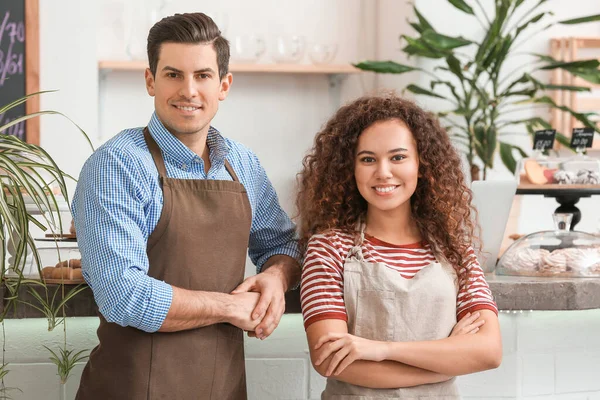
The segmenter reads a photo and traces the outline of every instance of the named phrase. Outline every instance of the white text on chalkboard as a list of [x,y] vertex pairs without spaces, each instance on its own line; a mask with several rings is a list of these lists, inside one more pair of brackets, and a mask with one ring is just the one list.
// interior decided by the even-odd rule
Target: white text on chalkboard
[[[10,20],[10,12],[7,10],[3,16],[0,15],[1,20],[0,25],[0,53],[0,87],[2,87],[6,79],[13,75],[17,74],[22,75],[24,71],[23,59],[24,57],[23,53],[19,53],[13,52],[13,46],[17,41],[23,43],[25,39],[25,28],[23,22],[15,22]],[[5,41],[8,42],[8,47],[1,46]],[[2,48],[6,48],[7,50],[3,52]]]

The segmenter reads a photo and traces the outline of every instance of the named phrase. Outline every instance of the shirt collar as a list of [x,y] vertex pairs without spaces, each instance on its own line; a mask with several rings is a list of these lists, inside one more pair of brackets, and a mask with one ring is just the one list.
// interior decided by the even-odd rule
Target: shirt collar
[[[158,145],[163,154],[174,160],[179,166],[186,165],[190,165],[200,157],[192,151],[178,139],[167,130],[154,112],[148,124],[148,128],[151,135]],[[216,165],[223,164],[225,158],[229,152],[230,148],[223,136],[214,127],[210,126],[208,131],[207,142],[211,164]]]

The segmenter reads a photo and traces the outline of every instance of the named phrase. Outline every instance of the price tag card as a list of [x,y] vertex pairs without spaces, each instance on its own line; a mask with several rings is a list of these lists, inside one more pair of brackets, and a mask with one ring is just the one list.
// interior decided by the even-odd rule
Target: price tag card
[[588,148],[592,147],[593,140],[594,134],[594,129],[586,127],[587,128],[574,128],[572,133],[570,145],[571,148]]
[[533,144],[533,150],[539,150],[543,151],[552,149],[553,147],[556,133],[556,129],[548,129],[544,130],[539,130],[535,132]]

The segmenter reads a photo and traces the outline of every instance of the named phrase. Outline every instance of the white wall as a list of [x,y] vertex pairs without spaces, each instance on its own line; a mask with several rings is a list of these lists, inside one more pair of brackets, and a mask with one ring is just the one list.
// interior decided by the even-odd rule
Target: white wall
[[[142,72],[114,72],[98,75],[97,61],[101,59],[127,59],[125,32],[134,31],[145,40],[144,21],[128,22],[131,2],[120,0],[101,0],[86,2],[40,0],[41,72],[40,89],[60,89],[61,92],[42,96],[42,108],[61,110],[82,126],[96,144],[102,143],[126,127],[141,126],[147,122],[153,109],[152,100],[145,92]],[[310,146],[314,134],[332,111],[327,77],[321,76],[235,74],[231,96],[222,104],[214,125],[229,137],[242,141],[258,153],[281,196],[286,199],[292,176],[297,172],[303,152]],[[225,18],[227,35],[231,37],[240,34],[259,34],[267,38],[280,34],[299,34],[305,36],[308,44],[317,41],[338,42],[339,47],[335,63],[348,63],[373,55],[373,33],[374,3],[361,0],[320,2],[316,0],[290,3],[284,7],[272,0],[248,2],[240,1],[227,1],[199,6],[196,1],[166,1],[159,15],[188,11],[202,11]],[[56,117],[42,118],[42,143],[67,171],[77,175],[83,162],[91,152],[68,122]],[[361,94],[372,78],[355,76],[347,79],[341,91],[341,102]],[[265,54],[260,62],[271,62],[269,55]],[[135,8],[135,14],[143,13],[143,8]],[[301,62],[309,63],[307,54]],[[286,209],[291,210],[290,202],[286,202]]]
[[[98,88],[96,50],[96,3],[70,0],[61,2],[40,0],[40,90],[58,90],[58,92],[41,95],[41,109],[46,109],[60,111],[77,123],[93,139],[97,137],[98,114]],[[40,138],[41,144],[57,161],[66,172],[77,178],[83,162],[91,153],[90,147],[74,125],[59,116],[42,116]],[[74,182],[69,187],[74,188]]]
[[[145,126],[153,110],[153,101],[146,93],[142,73],[113,71],[98,73],[97,60],[128,60],[132,53],[142,57],[148,28],[156,18],[178,12],[203,11],[224,24],[227,37],[252,34],[261,35],[266,39],[268,49],[259,62],[271,63],[270,46],[277,35],[303,35],[308,47],[314,43],[339,43],[334,63],[344,64],[375,56],[374,37],[376,3],[365,0],[346,0],[286,2],[285,6],[274,0],[261,0],[250,2],[239,0],[205,3],[182,0],[177,1],[101,0],[85,2],[40,0],[41,74],[40,85],[42,89],[60,88],[60,92],[42,97],[42,107],[62,111],[83,127],[97,147],[126,127]],[[241,141],[257,153],[277,191],[284,209],[290,214],[294,214],[293,191],[295,179],[305,152],[311,146],[314,135],[340,102],[355,98],[372,87],[373,77],[355,75],[345,79],[340,91],[330,90],[328,78],[324,75],[276,75],[235,73],[232,90],[227,100],[223,102],[213,124],[226,136]],[[41,143],[67,172],[77,177],[85,159],[91,154],[91,150],[70,123],[55,116],[42,119]],[[301,62],[310,63],[307,53]],[[248,274],[254,269],[248,264]],[[133,51],[127,52],[128,43]],[[76,185],[70,184],[71,193]]]
[[[123,128],[145,125],[152,110],[152,99],[145,94],[142,72],[114,72],[98,76],[97,59],[127,59],[128,33],[134,31],[139,43],[143,42],[150,18],[185,11],[204,11],[221,21],[229,38],[246,34],[259,34],[268,40],[280,34],[301,34],[308,41],[338,42],[339,50],[334,62],[345,63],[368,59],[389,59],[429,66],[429,60],[406,60],[401,51],[400,34],[413,31],[406,21],[413,18],[410,4],[393,0],[343,0],[291,2],[282,3],[271,0],[252,1],[232,0],[203,4],[188,0],[153,1],[140,3],[155,4],[157,12],[143,21],[144,10],[136,1],[102,0],[85,2],[40,0],[41,72],[40,89],[60,89],[57,93],[43,95],[41,103],[43,109],[56,109],[65,113],[83,128],[98,146]],[[225,134],[248,145],[258,154],[272,180],[286,210],[293,214],[293,185],[302,157],[311,144],[314,134],[333,111],[333,102],[326,76],[235,74],[231,96],[223,104],[213,124]],[[57,116],[42,117],[41,143],[59,162],[66,171],[76,176],[91,150],[69,122]],[[479,34],[480,27],[447,3],[434,0],[418,0],[416,5],[440,31],[453,35],[458,31],[466,37]],[[399,76],[364,74],[347,78],[342,85],[340,101],[346,101],[377,88],[401,89],[409,82],[427,80],[416,73]],[[521,212],[529,217],[520,219],[518,231],[524,233],[551,228],[550,215],[557,205],[555,201],[538,196],[525,196]],[[585,36],[600,35],[600,23],[576,26],[557,26],[539,35],[524,46],[523,51],[548,52],[549,37],[574,35]],[[547,3],[561,18],[600,13],[600,2],[593,0],[576,0],[577,8],[567,1],[551,0]],[[600,214],[597,210],[598,198],[582,199],[579,205],[585,218],[577,228],[587,231],[596,231]],[[503,179],[510,176],[498,160],[496,169],[490,173],[491,179]],[[425,107],[436,109],[442,105],[420,96],[417,100]],[[271,62],[268,50],[259,62]],[[137,18],[131,18],[132,8]],[[306,55],[302,62],[310,62]]]

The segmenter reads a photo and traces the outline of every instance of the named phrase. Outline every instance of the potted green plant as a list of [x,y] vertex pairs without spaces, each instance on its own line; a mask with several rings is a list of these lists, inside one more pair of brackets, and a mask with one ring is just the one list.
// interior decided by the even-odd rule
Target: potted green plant
[[[408,22],[416,30],[417,36],[401,35],[405,45],[401,50],[408,55],[439,60],[439,64],[431,71],[415,66],[402,64],[392,61],[365,61],[354,65],[359,69],[381,73],[402,74],[417,71],[432,77],[428,88],[411,83],[403,89],[418,95],[431,97],[443,100],[449,104],[448,110],[438,113],[458,147],[464,152],[471,167],[472,178],[476,180],[482,167],[485,180],[488,168],[493,168],[495,155],[498,151],[505,166],[514,173],[518,157],[525,157],[527,153],[523,149],[505,140],[505,136],[515,134],[515,126],[525,126],[522,133],[551,128],[549,123],[540,117],[531,117],[523,119],[513,118],[511,114],[526,107],[558,108],[569,113],[584,125],[600,131],[589,115],[557,104],[545,94],[545,90],[590,91],[588,87],[545,84],[536,75],[541,71],[563,69],[591,83],[600,83],[600,61],[593,59],[570,62],[563,62],[541,54],[530,54],[532,60],[512,71],[505,71],[506,62],[522,44],[541,32],[556,24],[572,25],[600,20],[600,15],[557,21],[545,4],[547,0],[494,0],[494,15],[489,15],[479,1],[446,0],[460,12],[465,13],[482,26],[484,32],[481,38],[467,38],[460,36],[448,36],[438,31],[414,5],[413,10],[417,20]],[[557,140],[568,146],[568,141],[563,132],[557,132]]]
[[[85,350],[75,352],[67,348],[65,318],[65,304],[86,287],[76,287],[65,293],[65,286],[54,287],[52,295],[43,281],[29,279],[24,273],[30,255],[40,277],[42,267],[41,260],[30,229],[30,223],[45,231],[49,229],[52,233],[62,232],[62,224],[57,212],[59,208],[58,196],[64,196],[68,205],[68,198],[65,179],[74,179],[60,169],[57,163],[42,147],[25,142],[17,137],[5,134],[13,126],[27,120],[41,115],[58,114],[70,120],[79,129],[93,150],[90,139],[81,128],[62,113],[55,111],[40,111],[19,118],[0,126],[0,238],[1,252],[0,273],[4,287],[4,298],[5,306],[0,316],[4,333],[4,319],[9,311],[19,303],[25,302],[18,297],[24,292],[21,288],[23,284],[28,284],[26,292],[34,298],[35,303],[27,303],[32,307],[42,312],[48,320],[48,331],[62,323],[64,331],[64,344],[57,352],[48,349],[52,354],[51,359],[57,366],[61,381],[61,394],[64,394],[64,384],[75,362],[85,358],[82,354]],[[4,354],[4,345],[2,361],[0,368],[0,397],[7,396],[4,378],[8,372]],[[30,98],[46,92],[41,92],[28,95],[0,108],[0,115],[25,102]],[[7,252],[12,254],[7,264]],[[40,295],[36,288],[43,288]],[[59,194],[52,188],[57,186]],[[62,298],[56,299],[59,292]],[[60,251],[57,244],[56,251]]]

